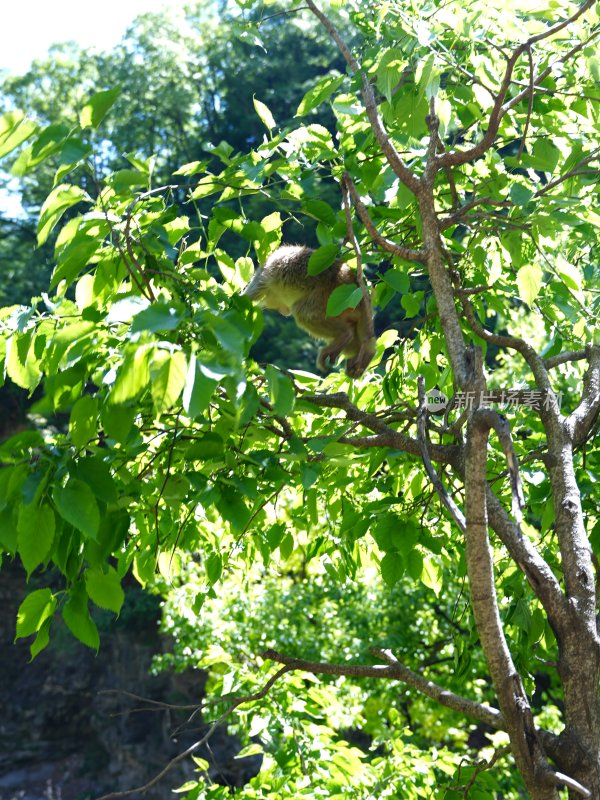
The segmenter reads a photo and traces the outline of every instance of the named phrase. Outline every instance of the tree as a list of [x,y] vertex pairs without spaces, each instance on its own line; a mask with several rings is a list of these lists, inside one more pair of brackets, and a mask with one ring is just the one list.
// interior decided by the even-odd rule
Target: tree
[[[89,94],[119,86],[119,99],[103,127],[104,145],[93,149],[94,170],[80,170],[70,178],[96,198],[99,177],[120,170],[119,181],[137,181],[137,173],[129,170],[132,159],[150,159],[154,182],[166,183],[179,165],[197,160],[214,167],[226,150],[243,151],[260,139],[261,120],[254,114],[253,99],[255,95],[267,101],[277,115],[284,107],[291,118],[296,107],[295,99],[314,79],[329,70],[329,55],[323,45],[327,35],[316,30],[316,19],[309,36],[296,24],[289,24],[283,16],[253,13],[268,41],[268,58],[253,58],[258,45],[241,22],[236,4],[199,0],[182,10],[166,9],[162,14],[144,14],[134,21],[119,45],[104,54],[87,53],[72,42],[52,46],[47,60],[36,61],[24,76],[6,76],[0,85],[6,108],[17,108],[46,129],[46,135],[37,141],[35,151],[25,147],[12,165],[12,175],[0,175],[0,184],[19,199],[24,213],[18,218],[0,217],[0,302],[7,305],[25,301],[50,279],[53,239],[35,248],[35,226],[41,205],[53,186],[57,168],[79,163],[92,156],[93,131],[76,129],[78,113]],[[265,199],[257,195],[250,200],[252,213],[267,215]],[[285,87],[279,87],[275,100],[273,74],[287,73],[291,75]],[[301,55],[302,65],[291,74],[292,54]],[[185,209],[185,193],[176,198]]]
[[[346,61],[347,74],[329,73],[305,93],[296,112],[307,124],[283,130],[259,96],[254,103],[266,136],[248,155],[217,147],[221,168],[192,163],[180,168],[169,186],[152,187],[149,163],[138,159],[136,182],[109,175],[95,201],[74,183],[58,183],[41,209],[37,241],[44,243],[67,209],[77,212],[58,233],[51,296],[3,312],[6,375],[23,388],[44,387],[38,413],[67,412],[69,428],[22,433],[1,447],[0,542],[9,555],[19,555],[29,575],[51,564],[64,576],[64,592],[38,587],[19,610],[18,636],[34,635],[32,656],[45,646],[56,610],[77,638],[95,648],[99,637],[87,601],[118,612],[122,599],[119,581],[131,569],[142,583],[152,580],[157,566],[167,573],[179,550],[200,559],[204,589],[195,593],[192,610],[198,613],[228,569],[281,555],[304,565],[320,559],[338,585],[359,573],[359,563],[377,564],[387,584],[411,582],[441,595],[467,576],[473,624],[487,667],[453,693],[384,649],[374,650],[380,664],[333,663],[267,649],[262,660],[282,665],[253,696],[233,700],[223,719],[244,700],[261,700],[289,672],[395,679],[475,722],[506,733],[519,776],[534,799],[600,796],[600,664],[595,573],[599,526],[593,495],[598,453],[587,452],[600,407],[600,349],[588,320],[594,312],[598,172],[595,39],[599,33],[591,2],[556,5],[553,25],[540,12],[475,3],[465,8],[422,3],[410,10],[397,3],[345,4],[359,38],[353,51],[314,0],[306,0],[307,10],[318,19]],[[247,363],[248,349],[261,330],[261,314],[237,293],[253,270],[249,255],[234,260],[221,245],[235,235],[261,262],[282,240],[282,228],[291,217],[317,220],[318,262],[324,269],[340,254],[358,267],[393,261],[376,283],[373,299],[381,307],[397,298],[415,322],[412,338],[398,344],[392,330],[380,337],[377,369],[352,384],[339,372],[320,379],[309,373]],[[14,113],[5,117],[1,142],[5,152],[44,135]],[[190,202],[212,198],[210,218],[182,216],[170,199],[182,179],[191,184]],[[114,95],[95,94],[79,114],[84,130],[100,126]],[[260,193],[280,208],[257,220],[246,215],[247,199]],[[326,101],[336,114],[337,136],[310,117]],[[365,796],[395,782],[374,760],[373,784],[359,786]],[[300,783],[279,794],[271,775],[251,796],[298,796]],[[323,179],[339,183],[340,210],[318,196]],[[543,708],[532,704],[532,689],[541,674],[550,687]],[[460,654],[465,633],[458,626],[446,651]],[[216,796],[219,789],[190,786],[190,797]],[[346,751],[345,774],[355,775],[360,760]],[[439,419],[427,406],[451,397]],[[458,777],[446,797],[470,791]],[[339,778],[322,793],[342,791]],[[298,694],[305,684],[289,677]]]

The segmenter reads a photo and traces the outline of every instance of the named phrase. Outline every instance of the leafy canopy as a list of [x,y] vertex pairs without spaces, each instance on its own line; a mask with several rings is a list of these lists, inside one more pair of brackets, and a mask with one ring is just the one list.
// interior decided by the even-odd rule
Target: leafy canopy
[[[46,646],[55,612],[81,642],[96,649],[100,640],[89,603],[118,613],[124,600],[120,582],[130,570],[142,584],[153,584],[156,572],[171,581],[190,554],[204,565],[185,600],[191,614],[214,613],[219,584],[235,571],[286,563],[341,587],[378,569],[386,586],[418,593],[429,610],[446,597],[458,599],[465,574],[464,555],[448,514],[436,498],[419,459],[415,407],[419,376],[427,389],[453,394],[453,377],[435,299],[417,257],[425,228],[416,200],[384,157],[359,96],[360,76],[334,71],[311,83],[296,101],[296,122],[285,127],[263,96],[253,102],[263,133],[246,153],[223,141],[210,147],[210,159],[188,160],[157,188],[152,154],[127,156],[128,166],[98,177],[92,159],[106,147],[103,131],[119,98],[117,87],[87,96],[73,125],[40,127],[15,111],[4,116],[0,129],[0,153],[17,152],[17,173],[31,176],[51,162],[56,170],[37,225],[38,246],[55,239],[52,281],[29,306],[11,306],[0,311],[2,357],[6,378],[37,396],[33,413],[53,424],[18,434],[0,446],[0,546],[42,584],[50,566],[62,575],[62,589],[35,588],[20,606],[17,636],[33,636],[32,656]],[[540,90],[529,100],[530,67],[526,57],[515,66],[507,111],[500,120],[496,144],[478,158],[440,173],[432,192],[441,219],[444,251],[479,320],[492,329],[526,337],[548,358],[591,342],[598,224],[594,139],[598,128],[596,47],[588,39],[593,14],[578,19],[564,39],[540,40],[535,51]],[[419,175],[425,162],[430,100],[435,99],[441,149],[464,151],[483,138],[511,45],[546,29],[546,14],[521,3],[449,5],[384,3],[344,3],[356,32],[356,52],[378,99],[379,113],[405,161]],[[401,249],[383,256],[367,226],[357,219],[354,224],[379,310],[395,303],[410,323],[411,336],[399,342],[396,330],[387,330],[379,337],[376,368],[354,383],[337,371],[323,379],[303,370],[259,366],[248,356],[263,327],[263,315],[238,293],[252,274],[252,258],[261,262],[281,243],[292,220],[314,225],[318,259],[355,256],[345,242],[348,222],[339,201],[323,200],[323,187],[333,193],[347,171],[381,237]],[[500,550],[496,557],[505,623],[528,687],[557,654],[552,630],[521,574]],[[537,452],[545,435],[537,413],[522,407],[510,411],[523,468],[528,513],[523,530],[560,574],[548,477]],[[327,716],[328,686],[313,691],[302,712],[316,720],[307,734],[331,746],[331,798],[362,771],[362,756],[330,732],[344,723]],[[284,734],[273,737],[273,758],[265,767],[273,785],[247,789],[250,797],[283,797],[313,791],[297,781],[284,788],[285,760],[298,758]],[[495,389],[511,388],[529,374],[515,356],[489,348],[480,326],[470,324],[465,336],[484,349]],[[595,548],[600,534],[592,493],[598,457],[575,457]],[[567,412],[575,403],[583,369],[570,361],[552,377]],[[457,451],[451,430],[433,432],[432,454],[444,471]],[[470,644],[455,628],[441,648],[453,663],[467,665]],[[491,450],[489,468],[501,501],[509,497],[502,452]],[[213,654],[217,687],[227,694],[236,677],[223,678],[224,648]],[[397,773],[389,761],[364,779],[371,787]],[[390,743],[408,760],[422,758],[404,738]],[[441,750],[436,768],[454,776],[455,761]],[[444,477],[453,491],[462,492],[461,470]],[[219,789],[197,785],[190,796],[219,796]],[[432,771],[413,795],[427,797]],[[570,4],[556,3],[556,16],[568,16]],[[288,677],[288,692],[300,691],[300,679]],[[325,103],[336,122],[317,116]],[[334,312],[352,305],[346,297]]]

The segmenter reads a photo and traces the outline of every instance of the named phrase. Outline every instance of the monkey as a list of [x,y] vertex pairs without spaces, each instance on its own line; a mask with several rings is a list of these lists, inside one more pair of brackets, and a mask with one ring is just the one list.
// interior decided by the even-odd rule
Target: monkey
[[362,375],[373,358],[375,351],[375,340],[372,308],[369,297],[363,297],[356,308],[345,310],[337,316],[326,316],[327,302],[333,290],[340,285],[349,284],[358,285],[357,277],[347,265],[338,260],[318,275],[308,275],[308,262],[313,250],[304,246],[282,245],[271,254],[263,266],[257,269],[242,294],[255,301],[263,308],[275,310],[285,316],[293,316],[297,324],[315,338],[326,342],[319,352],[317,359],[317,368],[324,372],[331,368],[341,354],[347,358],[346,372],[349,377],[356,378]]

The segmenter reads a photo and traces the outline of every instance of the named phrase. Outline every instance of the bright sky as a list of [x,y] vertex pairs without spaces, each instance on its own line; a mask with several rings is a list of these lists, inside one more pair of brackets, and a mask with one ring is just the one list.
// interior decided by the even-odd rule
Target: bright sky
[[93,48],[100,51],[111,48],[120,40],[130,22],[141,13],[158,10],[169,5],[182,6],[181,0],[106,0],[91,2],[84,0],[11,0],[3,4],[0,32],[0,69],[7,69],[14,74],[24,74],[33,59],[43,58],[52,44],[73,39],[85,48]]

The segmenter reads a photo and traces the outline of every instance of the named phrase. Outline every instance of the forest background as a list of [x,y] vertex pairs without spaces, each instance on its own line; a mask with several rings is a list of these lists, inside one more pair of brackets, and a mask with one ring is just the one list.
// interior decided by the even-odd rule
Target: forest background
[[[16,630],[38,660],[67,647],[67,631],[93,652],[116,625],[155,624],[157,597],[163,638],[152,661],[152,673],[193,675],[190,709],[173,703],[173,685],[160,700],[170,757],[139,772],[145,791],[161,796],[176,775],[189,798],[248,797],[523,797],[593,796],[600,790],[595,577],[600,530],[594,496],[599,458],[591,446],[598,421],[600,356],[594,338],[598,296],[598,19],[592,4],[553,3],[552,13],[509,5],[498,11],[476,4],[334,3],[324,18],[315,5],[199,2],[179,14],[143,15],[113,51],[91,55],[72,44],[57,46],[23,76],[4,78],[0,154],[5,155],[4,186],[17,187],[23,213],[0,219],[0,291],[4,372],[0,485],[0,538],[7,570],[24,568],[29,593],[20,606]],[[336,370],[325,378],[314,375],[316,345],[289,319],[259,312],[238,294],[254,268],[283,240],[318,247],[317,271],[343,256],[367,276],[376,310],[377,356],[366,378],[353,382]],[[440,419],[426,414],[425,391],[506,400],[506,391],[519,390],[502,417],[454,406]],[[216,765],[209,738],[221,714],[248,768],[234,778]],[[98,794],[140,793],[136,772],[104,770],[107,745],[92,770]],[[477,461],[477,425],[497,431],[488,466]],[[487,495],[493,551],[478,509],[477,486]],[[359,301],[348,294],[337,298],[337,312]]]

